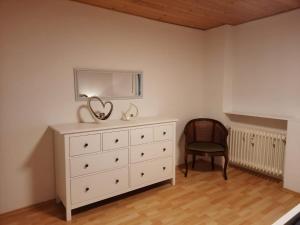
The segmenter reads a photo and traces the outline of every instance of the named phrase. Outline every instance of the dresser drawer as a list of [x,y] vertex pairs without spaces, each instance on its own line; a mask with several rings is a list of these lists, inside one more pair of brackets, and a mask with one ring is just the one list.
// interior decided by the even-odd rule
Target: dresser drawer
[[135,164],[132,164],[130,170],[130,174],[131,186],[136,187],[134,186],[139,186],[145,184],[149,182],[153,182],[161,180],[170,178],[172,175],[173,168],[172,167],[173,163],[172,162],[172,158],[164,158],[162,159],[158,159]]
[[153,142],[153,128],[151,127],[147,127],[145,128],[132,129],[131,132],[131,145],[136,145],[148,143]]
[[124,131],[120,131],[103,133],[103,150],[108,150],[118,148],[127,147],[128,145],[128,131],[126,130]]
[[133,163],[139,162],[151,159],[163,157],[171,156],[173,150],[172,146],[172,142],[168,141],[164,142],[160,142],[147,144],[143,145],[139,145],[133,146],[131,147],[130,162]]
[[100,142],[100,134],[95,134],[93,135],[88,135],[80,136],[70,137],[70,156],[78,155],[87,153],[100,152],[101,147]]
[[70,161],[70,165],[71,177],[80,176],[78,175],[83,175],[100,171],[110,169],[121,167],[128,165],[128,149],[124,149],[122,150],[115,151],[109,152],[105,152],[101,154],[96,154],[77,157],[73,157]]
[[168,140],[172,140],[172,125],[161,125],[163,126],[158,126],[154,128],[154,139],[155,141]]
[[104,173],[97,174],[79,178],[73,178],[71,181],[71,200],[72,204],[82,202],[88,200],[106,195],[112,193],[124,190],[128,188],[128,167],[119,169]]

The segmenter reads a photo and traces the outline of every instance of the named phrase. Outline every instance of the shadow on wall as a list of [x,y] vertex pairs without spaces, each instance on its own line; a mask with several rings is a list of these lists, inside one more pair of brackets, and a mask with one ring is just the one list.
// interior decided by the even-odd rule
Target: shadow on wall
[[178,145],[179,150],[178,155],[179,160],[180,158],[179,165],[184,163],[183,158],[184,160],[185,144],[185,139],[184,130],[183,130],[179,137],[178,144]]
[[178,149],[176,153],[177,155],[176,157],[178,161],[177,162],[178,165],[180,165],[184,163],[185,144],[185,139],[184,130],[185,126],[192,118],[189,119],[179,119],[177,122],[176,126],[176,130],[177,136],[176,134],[177,144],[176,142],[177,146]]
[[86,118],[87,118],[87,115],[91,116],[90,115],[89,109],[87,105],[83,104],[84,105],[80,105],[77,110],[77,119],[79,122],[80,123],[91,122],[95,122],[95,118],[94,121],[90,116],[90,120],[88,122]]
[[52,199],[54,199],[55,195],[54,166],[53,138],[53,133],[51,129],[47,128],[40,138],[38,142],[34,147],[31,154],[28,159],[24,164],[22,169],[30,170],[31,182],[31,193],[28,193],[28,196],[30,196],[30,202],[34,203]]

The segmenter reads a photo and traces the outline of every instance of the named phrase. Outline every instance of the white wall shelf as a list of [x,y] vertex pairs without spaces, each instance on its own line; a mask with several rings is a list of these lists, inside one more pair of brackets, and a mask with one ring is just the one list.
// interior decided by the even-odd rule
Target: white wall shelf
[[286,121],[296,119],[290,116],[282,115],[278,114],[267,114],[251,112],[232,111],[226,111],[224,112],[225,114],[234,115],[246,116],[255,117],[271,119],[282,120]]

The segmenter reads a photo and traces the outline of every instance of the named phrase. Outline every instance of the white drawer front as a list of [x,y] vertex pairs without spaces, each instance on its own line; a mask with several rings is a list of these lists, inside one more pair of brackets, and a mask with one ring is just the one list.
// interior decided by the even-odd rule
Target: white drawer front
[[168,140],[172,140],[172,125],[161,125],[163,126],[158,126],[154,128],[154,139],[155,141]]
[[167,179],[171,177],[172,175],[173,168],[172,167],[172,158],[165,158],[161,159],[158,159],[135,164],[131,164],[130,175],[131,185],[132,187],[137,186],[143,185],[143,184],[147,185],[148,182],[154,182],[158,180]]
[[141,145],[132,146],[131,149],[130,159],[131,163],[134,163],[143,161],[156,158],[171,156],[172,154],[173,149],[172,146],[172,142],[168,141],[164,142],[160,142]]
[[122,150],[114,151],[110,152],[106,152],[102,154],[89,155],[77,157],[73,157],[70,161],[70,165],[71,177],[88,174],[108,169],[112,169],[125,166],[128,165],[128,149],[124,149]]
[[88,135],[80,136],[70,137],[70,156],[78,155],[83,154],[95,152],[100,152],[101,148],[100,141],[100,134],[97,134],[93,135]]
[[148,143],[153,142],[153,128],[151,127],[147,127],[145,128],[132,129],[131,132],[131,145],[136,145]]
[[128,145],[128,131],[117,131],[115,132],[111,132],[103,133],[103,150],[108,150],[118,148],[127,147]]
[[80,178],[75,178],[71,180],[71,200],[72,204],[81,202],[92,199],[98,197],[104,196],[104,195],[124,190],[128,188],[128,167],[119,169],[104,173],[97,174]]

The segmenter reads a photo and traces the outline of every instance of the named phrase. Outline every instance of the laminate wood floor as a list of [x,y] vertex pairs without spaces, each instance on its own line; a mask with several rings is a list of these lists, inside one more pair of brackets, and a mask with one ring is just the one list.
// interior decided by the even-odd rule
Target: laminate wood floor
[[167,183],[138,191],[133,194],[128,194],[98,203],[73,211],[72,221],[68,223],[64,220],[64,208],[52,201],[1,215],[0,220],[0,225],[24,225],[28,224],[35,225],[45,224],[54,225],[66,224],[107,225],[196,225],[204,224],[211,225],[221,224],[219,225],[231,225],[260,224],[265,225],[271,224],[300,201],[300,195],[284,190],[280,182],[267,178],[258,176],[235,168],[228,168],[229,181],[225,181],[222,176],[220,170],[213,171],[209,171],[209,166],[204,163],[198,163],[195,170],[190,170],[187,178],[185,178],[180,168],[177,169],[177,182],[174,187]]

